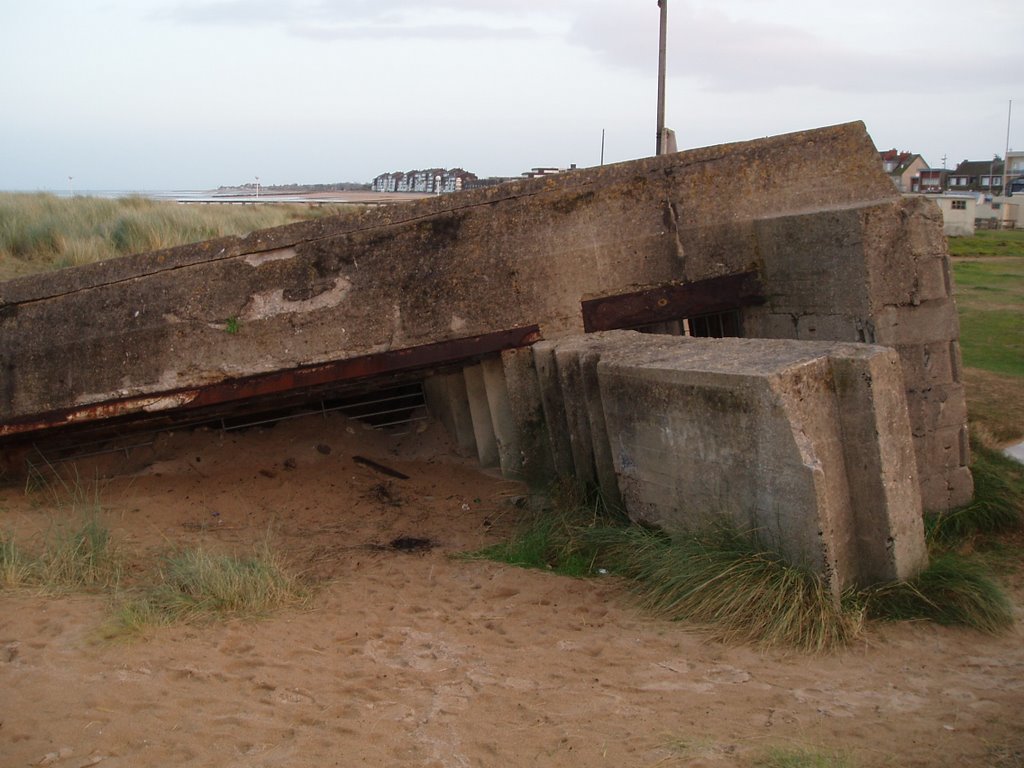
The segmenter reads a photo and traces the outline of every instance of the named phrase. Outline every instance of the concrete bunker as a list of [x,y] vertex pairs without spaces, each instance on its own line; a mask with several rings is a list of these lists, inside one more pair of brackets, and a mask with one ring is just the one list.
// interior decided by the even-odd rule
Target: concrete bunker
[[[862,124],[855,123],[745,143],[695,150],[278,228],[0,284],[0,441],[9,460],[20,446],[54,435],[261,407],[374,378],[423,379],[426,400],[468,451],[471,438],[480,460],[517,477],[576,470],[558,444],[569,436],[551,422],[552,394],[536,344],[602,331],[625,329],[798,341],[833,341],[885,346],[897,356],[922,508],[938,512],[969,500],[972,494],[955,309],[941,217],[929,201],[901,198],[878,165],[876,150]],[[626,477],[619,470],[616,483],[625,500]]]

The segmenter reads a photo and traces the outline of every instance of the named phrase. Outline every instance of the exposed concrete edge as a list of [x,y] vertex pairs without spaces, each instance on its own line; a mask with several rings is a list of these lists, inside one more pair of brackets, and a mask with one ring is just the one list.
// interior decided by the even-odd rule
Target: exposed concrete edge
[[[119,258],[44,275],[32,275],[0,284],[0,313],[6,305],[42,300],[86,289],[127,282],[151,273],[186,268],[195,264],[269,252],[311,242],[414,223],[444,214],[453,214],[514,199],[538,196],[552,191],[585,193],[587,189],[605,184],[617,178],[627,165],[633,174],[656,177],[721,161],[735,162],[748,153],[753,161],[758,155],[813,143],[851,141],[872,144],[863,123],[858,121],[760,139],[689,150],[683,152],[573,171],[554,177],[510,182],[499,186],[423,199],[385,208],[356,212],[257,231],[244,237],[227,237],[201,243]],[[884,187],[865,187],[868,197],[830,199],[827,207],[831,209],[899,199],[899,192],[893,188],[891,197],[877,197]],[[809,193],[778,214],[820,211],[822,202]],[[855,191],[835,184],[831,195],[848,195]],[[885,178],[879,167],[878,177]]]

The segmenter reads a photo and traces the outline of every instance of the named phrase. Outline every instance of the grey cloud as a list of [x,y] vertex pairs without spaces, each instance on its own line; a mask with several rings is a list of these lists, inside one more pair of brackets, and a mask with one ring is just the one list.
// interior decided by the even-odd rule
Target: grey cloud
[[[852,50],[792,25],[758,23],[732,19],[721,13],[698,13],[678,1],[671,6],[668,61],[669,75],[692,78],[708,90],[723,92],[751,92],[793,87],[808,87],[855,93],[939,93],[980,84],[1015,83],[1024,63],[1024,56],[1020,52],[955,58],[940,50],[931,56],[913,52],[914,38],[905,39],[899,52],[882,54]],[[599,12],[579,16],[570,40],[589,49],[607,65],[649,72],[657,56],[657,19],[642,22],[620,9],[606,7]]]
[[[280,26],[289,34],[309,39],[404,38],[461,39],[524,39],[542,36],[543,32],[521,23],[515,23],[536,10],[551,11],[551,4],[535,0],[524,0],[506,7],[489,7],[476,0],[439,0],[435,2],[410,0],[222,0],[215,2],[200,2],[196,0],[183,0],[157,12],[153,18],[182,24],[246,26]],[[450,12],[472,12],[469,23],[450,23]],[[435,24],[421,21],[427,11],[444,14],[443,20]],[[419,14],[416,21],[409,17],[411,13]],[[577,0],[571,0],[567,5],[574,5]]]
[[395,25],[366,26],[292,25],[289,31],[296,36],[311,39],[328,41],[342,39],[449,39],[468,40],[491,39],[523,39],[536,38],[540,36],[536,31],[526,27],[506,28],[494,28],[471,24],[458,25],[454,24],[440,25]]

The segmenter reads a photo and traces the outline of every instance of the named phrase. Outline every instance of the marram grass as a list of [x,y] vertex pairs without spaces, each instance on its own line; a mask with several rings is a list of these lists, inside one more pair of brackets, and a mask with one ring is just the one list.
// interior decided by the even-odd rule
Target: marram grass
[[1012,605],[981,564],[952,552],[933,554],[928,568],[916,577],[910,580],[880,585],[862,591],[859,597],[868,617],[886,620],[928,620],[944,625],[966,626],[986,633],[998,633],[1013,625]]
[[157,583],[123,604],[117,617],[121,630],[136,631],[146,626],[180,622],[191,623],[234,617],[250,618],[262,616],[279,607],[304,603],[308,593],[296,577],[288,573],[268,547],[264,546],[249,557],[241,557],[215,553],[200,548],[188,549],[168,557],[163,565]]
[[1024,469],[996,452],[978,444],[974,453],[976,496],[972,504],[929,521],[930,565],[913,579],[846,591],[838,601],[821,575],[790,564],[776,554],[755,545],[753,538],[727,527],[675,535],[631,524],[623,516],[607,511],[596,497],[567,494],[560,488],[546,508],[533,513],[512,539],[468,555],[573,576],[611,573],[622,577],[641,605],[655,615],[702,625],[724,640],[822,651],[846,645],[859,634],[865,620],[926,620],[995,634],[1013,625],[1012,605],[981,561],[948,551],[951,545],[979,535],[988,535],[1020,528],[1024,509]]
[[697,534],[672,535],[629,523],[623,514],[606,509],[596,494],[584,494],[569,486],[558,486],[548,507],[532,514],[512,539],[467,556],[576,576],[610,573],[624,578],[642,606],[653,614],[676,620],[687,620],[709,628],[715,635],[727,640],[824,650],[844,644],[858,631],[861,613],[856,610],[843,610],[823,579],[805,569],[789,566],[779,557],[758,548],[736,531],[724,528]]
[[928,539],[936,545],[945,546],[962,542],[976,536],[998,534],[1020,529],[1024,523],[1024,466],[1005,455],[1000,451],[986,446],[979,441],[972,441],[973,458],[971,468],[975,486],[975,497],[970,503],[951,511],[927,517],[925,521]]
[[44,592],[62,592],[70,590],[99,590],[114,589],[120,584],[124,569],[124,560],[107,527],[96,518],[89,517],[77,520],[67,519],[56,522],[44,538],[38,552],[31,552],[6,533],[0,533],[0,585],[7,587],[22,587],[37,588]]
[[840,753],[827,753],[822,751],[799,748],[788,748],[774,747],[769,749],[762,755],[754,760],[753,765],[757,768],[853,768],[854,764],[850,758]]
[[51,194],[0,193],[0,280],[196,242],[229,235],[244,235],[255,230],[339,212],[341,207],[320,208],[301,205],[187,205],[135,196],[112,199],[82,196],[63,199]]
[[30,579],[30,571],[29,564],[21,548],[12,535],[5,531],[0,531],[0,587],[13,587],[22,586],[28,583]]
[[671,536],[637,526],[618,528],[593,529],[586,536],[601,552],[599,560],[611,571],[627,578],[641,605],[653,613],[674,620],[686,620],[709,628],[720,639],[770,646],[790,646],[812,651],[823,651],[844,645],[859,632],[861,612],[843,609],[822,577],[808,570],[790,565],[778,556],[755,546],[750,539],[729,528]]

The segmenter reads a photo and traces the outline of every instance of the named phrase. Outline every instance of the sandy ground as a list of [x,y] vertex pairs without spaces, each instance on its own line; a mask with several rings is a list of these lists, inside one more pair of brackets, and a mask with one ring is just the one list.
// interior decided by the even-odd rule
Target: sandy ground
[[[722,645],[688,626],[643,616],[614,579],[579,580],[449,556],[503,538],[512,526],[522,488],[452,458],[437,435],[384,438],[338,418],[315,418],[239,433],[201,431],[163,436],[152,451],[136,452],[129,474],[102,481],[100,494],[110,525],[141,568],[171,546],[196,545],[246,551],[269,536],[275,548],[320,584],[308,608],[289,609],[264,620],[153,629],[137,639],[104,640],[100,632],[111,607],[103,595],[42,597],[18,590],[0,591],[0,766],[121,766],[753,766],[773,747],[844,753],[857,766],[1019,766],[1024,764],[1024,647],[1020,628],[996,638],[924,624],[870,627],[862,643],[838,654],[816,656]],[[27,536],[51,524],[56,514],[41,495],[0,488],[0,527]],[[416,554],[390,549],[388,543],[401,536],[430,538],[437,546]],[[352,459],[369,457],[410,476],[396,480]]]

